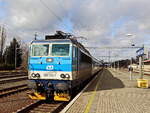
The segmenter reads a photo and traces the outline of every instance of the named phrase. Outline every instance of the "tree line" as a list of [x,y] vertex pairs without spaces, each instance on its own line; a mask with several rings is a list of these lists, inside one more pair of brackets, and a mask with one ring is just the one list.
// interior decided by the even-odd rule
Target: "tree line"
[[6,39],[6,32],[5,28],[0,26],[0,70],[12,70],[22,66],[23,61],[23,57],[21,56],[25,55],[23,53],[23,49],[20,41],[19,41],[14,37],[7,46],[6,44],[5,46],[6,41],[5,43]]

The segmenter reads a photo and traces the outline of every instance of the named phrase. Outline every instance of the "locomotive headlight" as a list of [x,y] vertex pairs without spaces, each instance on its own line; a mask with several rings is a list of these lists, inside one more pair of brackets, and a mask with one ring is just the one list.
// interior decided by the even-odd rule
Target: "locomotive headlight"
[[66,74],[66,78],[70,78],[70,75],[68,74]]
[[39,79],[40,75],[39,72],[38,74],[37,72],[36,77],[38,77]]
[[66,75],[65,74],[61,74],[60,77],[62,78],[66,78]]
[[52,62],[54,60],[51,58],[47,58],[46,61],[48,62]]
[[35,78],[37,76],[35,75],[37,74],[33,73],[32,72],[31,77]]

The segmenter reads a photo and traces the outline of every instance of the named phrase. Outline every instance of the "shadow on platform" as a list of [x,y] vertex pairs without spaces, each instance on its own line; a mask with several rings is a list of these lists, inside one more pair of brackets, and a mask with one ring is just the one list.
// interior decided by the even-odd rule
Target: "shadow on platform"
[[[109,70],[105,69],[104,70],[103,74],[104,74],[100,81],[99,85],[98,83],[99,87],[98,85],[97,91],[102,90],[108,90],[120,88],[124,88],[125,86],[121,80],[116,77],[113,76],[113,75]],[[98,84],[96,83],[92,84],[85,92],[87,92],[94,91],[94,87]],[[97,80],[98,82],[98,79]]]
[[121,80],[113,76],[113,75],[110,71],[105,69],[104,72],[104,74],[100,84],[101,86],[98,88],[101,90],[106,90],[120,88],[124,88],[125,86]]

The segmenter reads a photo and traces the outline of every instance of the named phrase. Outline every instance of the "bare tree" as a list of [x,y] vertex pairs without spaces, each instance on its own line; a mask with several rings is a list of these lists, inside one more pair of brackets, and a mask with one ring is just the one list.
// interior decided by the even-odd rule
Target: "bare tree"
[[2,61],[2,58],[4,50],[5,43],[6,37],[6,32],[5,28],[0,26],[0,57]]
[[22,63],[21,68],[25,71],[27,71],[27,67],[28,59],[28,45],[24,43],[24,44],[21,45],[22,51],[23,51],[22,58]]

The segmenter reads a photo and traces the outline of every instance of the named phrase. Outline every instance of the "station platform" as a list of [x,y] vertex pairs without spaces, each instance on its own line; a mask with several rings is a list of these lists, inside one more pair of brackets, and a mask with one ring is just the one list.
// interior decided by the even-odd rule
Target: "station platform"
[[[129,73],[127,72],[123,72],[118,70],[116,71],[112,69],[104,69],[102,73],[100,73],[94,78],[90,84],[74,102],[70,105],[66,106],[66,107],[61,113],[109,113],[150,113],[150,90],[148,87],[147,89],[141,88],[137,88],[137,83],[136,79],[139,78],[139,75],[137,74],[134,75],[133,80],[130,80],[129,77]],[[150,79],[150,76],[146,76],[146,77]]]

